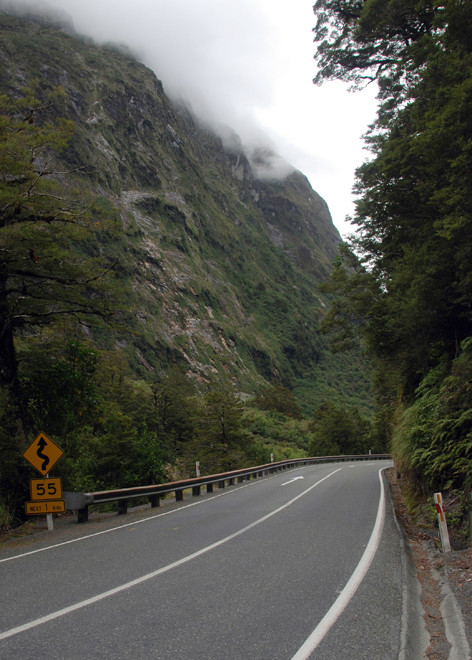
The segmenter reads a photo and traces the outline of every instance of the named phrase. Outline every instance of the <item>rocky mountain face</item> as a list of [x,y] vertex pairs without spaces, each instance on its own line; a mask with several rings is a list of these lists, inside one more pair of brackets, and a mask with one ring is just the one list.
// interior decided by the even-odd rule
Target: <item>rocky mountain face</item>
[[[162,371],[171,362],[181,362],[196,381],[207,382],[217,375],[228,374],[248,393],[261,383],[277,381],[294,388],[302,384],[307,398],[314,400],[319,396],[310,394],[331,363],[316,329],[326,303],[318,285],[328,277],[340,238],[325,204],[302,173],[291,168],[281,181],[271,177],[271,162],[277,156],[262,150],[248,158],[236,135],[224,141],[193,118],[187,109],[171,104],[155,74],[120,48],[99,46],[74,34],[66,25],[57,25],[36,17],[18,17],[0,10],[0,92],[18,94],[21,87],[35,81],[38,97],[59,86],[65,91],[63,99],[48,112],[74,120],[75,134],[63,157],[65,167],[78,169],[86,186],[118,210],[123,232],[114,248],[119,255],[119,275],[131,286],[134,325],[113,334],[114,345],[126,350],[138,375]],[[332,378],[331,388],[339,389],[349,365],[343,364],[341,379]]]

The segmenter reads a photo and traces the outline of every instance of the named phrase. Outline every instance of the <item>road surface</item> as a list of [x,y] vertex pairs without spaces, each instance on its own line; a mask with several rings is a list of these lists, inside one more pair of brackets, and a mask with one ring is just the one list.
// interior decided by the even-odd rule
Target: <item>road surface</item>
[[146,517],[116,517],[116,526],[90,534],[86,524],[80,527],[81,537],[55,540],[53,531],[46,540],[15,549],[0,549],[0,658],[10,659],[155,658],[165,660],[213,660],[250,658],[254,660],[361,659],[375,660],[404,657],[411,595],[407,590],[405,554],[382,473],[389,461],[361,461],[312,465],[236,485],[221,491],[150,511]]

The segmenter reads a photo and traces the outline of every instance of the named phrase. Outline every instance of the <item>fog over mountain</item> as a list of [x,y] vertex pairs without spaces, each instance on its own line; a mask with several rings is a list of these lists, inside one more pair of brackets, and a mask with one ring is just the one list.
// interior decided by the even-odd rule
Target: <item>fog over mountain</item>
[[166,92],[174,101],[179,100],[189,106],[197,117],[225,138],[232,128],[241,137],[248,155],[255,149],[269,149],[281,156],[272,160],[273,167],[259,172],[263,176],[270,174],[285,175],[290,169],[288,162],[305,173],[316,191],[327,201],[335,223],[341,231],[351,230],[343,225],[344,215],[352,212],[351,189],[354,169],[364,158],[360,137],[374,114],[374,89],[367,90],[361,95],[348,94],[344,85],[331,84],[321,89],[311,84],[315,71],[311,29],[315,21],[310,3],[300,0],[289,3],[279,0],[242,0],[236,3],[225,0],[198,0],[190,3],[185,0],[99,0],[7,0],[18,12],[29,7],[35,11],[52,12],[74,25],[75,29],[99,42],[123,43],[162,80]]

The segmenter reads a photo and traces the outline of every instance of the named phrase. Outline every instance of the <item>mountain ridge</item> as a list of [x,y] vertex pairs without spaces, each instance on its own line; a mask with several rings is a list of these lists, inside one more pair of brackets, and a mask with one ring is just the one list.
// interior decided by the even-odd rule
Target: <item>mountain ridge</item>
[[[65,90],[64,98],[48,111],[50,118],[65,117],[74,121],[75,134],[61,158],[68,169],[78,171],[88,187],[116,208],[126,237],[116,248],[121,254],[120,269],[131,284],[136,327],[114,338],[114,346],[126,351],[138,374],[161,373],[171,361],[183,363],[195,380],[204,383],[223,373],[236,379],[242,391],[252,391],[265,382],[280,382],[294,389],[302,382],[305,393],[333,362],[317,330],[326,304],[326,295],[319,291],[319,284],[328,278],[340,239],[325,202],[312,188],[305,175],[294,169],[280,181],[267,176],[274,154],[263,149],[253,156],[266,175],[260,180],[236,137],[229,145],[194,119],[187,108],[170,103],[156,74],[119,48],[99,45],[58,28],[44,18],[15,16],[0,10],[1,61],[0,88],[3,93],[18,94],[22,86],[35,80],[38,97],[59,86]],[[342,378],[315,385],[345,396]],[[320,400],[321,392],[307,395],[311,406]],[[349,358],[341,370],[350,371]],[[358,398],[351,390],[347,400]],[[360,367],[357,361],[349,377]]]

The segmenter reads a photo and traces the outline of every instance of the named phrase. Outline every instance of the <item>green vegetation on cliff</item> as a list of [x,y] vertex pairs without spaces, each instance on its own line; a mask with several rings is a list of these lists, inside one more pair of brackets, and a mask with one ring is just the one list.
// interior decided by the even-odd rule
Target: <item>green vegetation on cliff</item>
[[471,364],[472,308],[472,198],[470,188],[472,165],[472,29],[470,0],[445,0],[441,2],[339,2],[320,0],[314,5],[319,19],[314,33],[318,43],[317,58],[321,68],[318,80],[337,78],[361,85],[367,80],[377,80],[381,104],[377,120],[366,137],[374,158],[357,169],[358,204],[354,222],[359,228],[358,237],[344,250],[331,279],[331,291],[338,296],[325,321],[325,327],[333,331],[336,347],[349,346],[360,334],[375,367],[380,420],[390,431],[393,454],[401,471],[407,474],[416,488],[472,488]]
[[216,136],[197,124],[186,109],[173,107],[152,71],[118,49],[100,47],[33,17],[19,18],[0,11],[0,90],[2,101],[0,124],[0,318],[2,334],[0,412],[0,498],[9,510],[18,511],[27,495],[28,468],[20,457],[23,449],[41,429],[66,451],[57,468],[66,489],[90,490],[159,480],[192,472],[197,459],[210,471],[269,461],[271,452],[278,458],[306,455],[311,441],[310,416],[327,400],[371,415],[372,405],[367,367],[358,351],[342,358],[331,356],[318,329],[330,299],[319,287],[329,275],[340,239],[326,206],[301,173],[294,170],[282,180],[258,180],[235,135],[231,150]]

